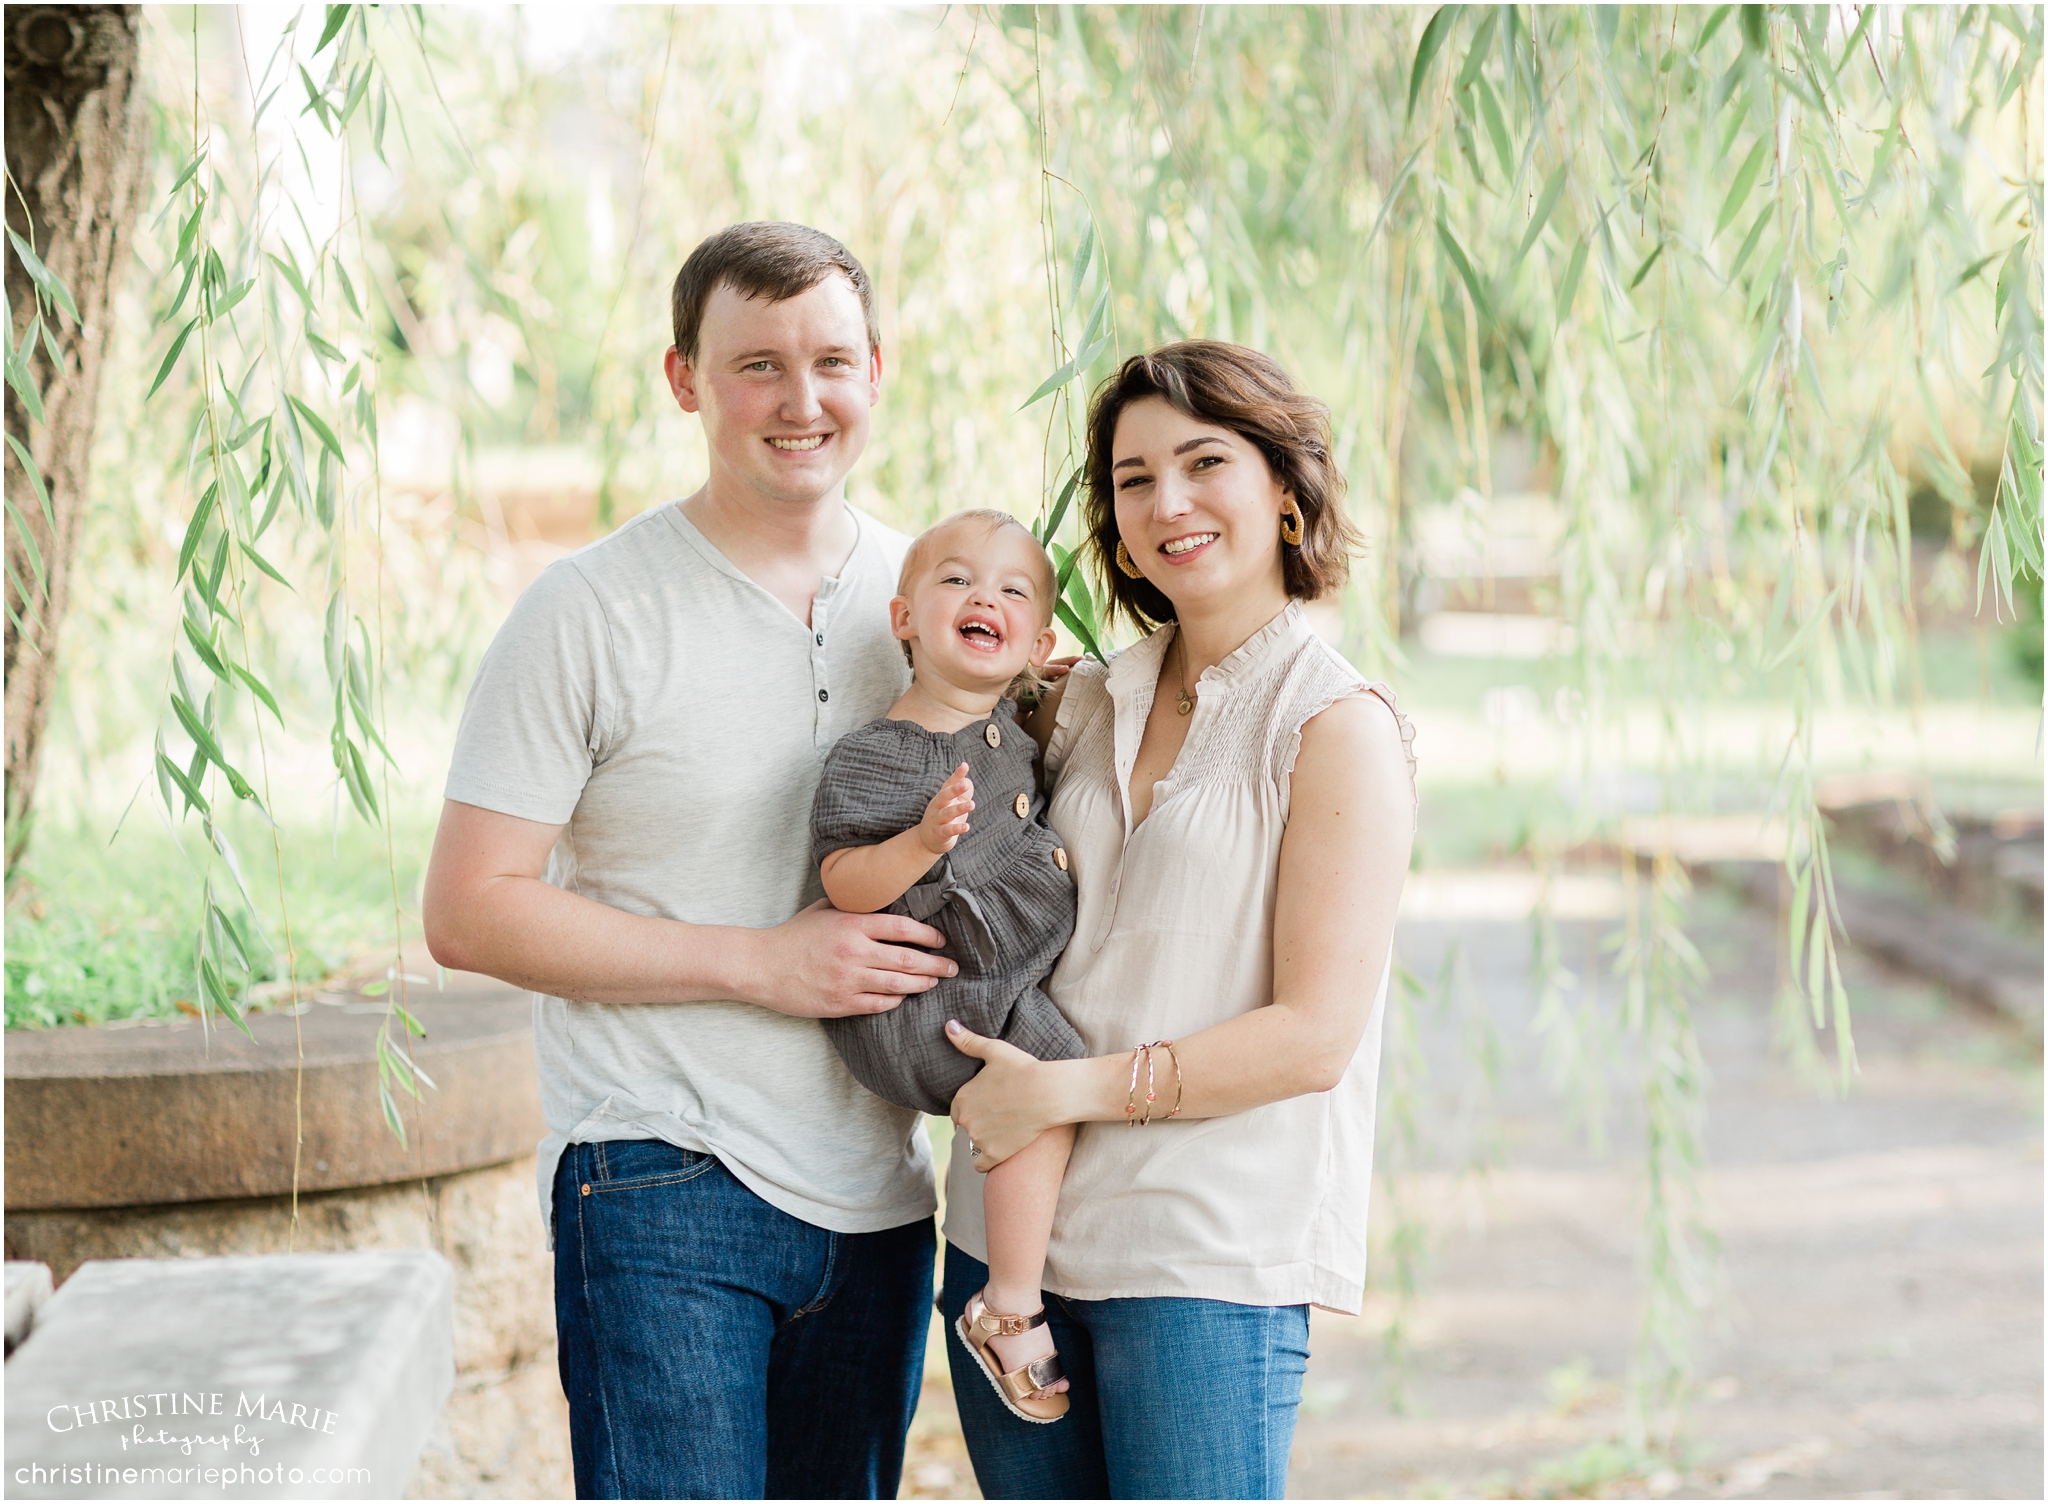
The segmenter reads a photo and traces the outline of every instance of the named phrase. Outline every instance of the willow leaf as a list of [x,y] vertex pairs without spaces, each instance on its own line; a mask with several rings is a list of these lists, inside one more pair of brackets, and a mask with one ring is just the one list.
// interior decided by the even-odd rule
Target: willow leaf
[[1440,243],[1471,296],[1476,310],[1489,322],[1494,322],[1490,304],[1475,272],[1446,220],[1440,214],[1436,226]]
[[236,1005],[229,990],[210,960],[202,958],[199,965],[203,986],[215,1007],[228,1018],[254,1043],[254,1037],[240,1010]]
[[[185,797],[187,813],[195,807],[203,813],[210,813],[210,805],[192,778],[163,752],[160,739],[157,763],[160,782],[166,777]],[[168,809],[169,797],[166,793],[166,804]]]
[[1558,287],[1556,320],[1561,324],[1570,313],[1584,269],[1590,244],[1586,237],[1580,237]]
[[268,258],[283,274],[309,317],[314,313],[314,301],[306,284],[294,261],[284,258],[273,252],[268,254]]
[[1360,255],[1370,248],[1380,232],[1400,195],[1413,173],[1417,161],[1424,147],[1418,146],[1409,155],[1397,172],[1388,190],[1386,198],[1370,232],[1360,248]]
[[1752,190],[1771,144],[1769,138],[1759,140],[1738,170],[1721,207],[1711,239],[1719,236],[1736,217]]
[[174,583],[183,580],[197,553],[212,513],[212,504],[217,491],[217,482],[208,486],[195,509],[181,543],[177,570],[174,576]]
[[273,695],[261,681],[239,664],[229,660],[228,666],[234,677],[243,683],[271,713],[281,729],[285,724]]
[[181,617],[181,625],[188,642],[201,660],[217,678],[226,679],[230,676],[228,669],[206,634],[202,633],[189,614]]
[[238,545],[246,557],[266,575],[296,594],[295,589],[285,577],[265,558],[245,541]]
[[352,9],[349,5],[327,5],[325,24],[314,50],[314,56],[318,56],[337,36],[346,22]]
[[63,281],[52,273],[23,238],[10,227],[7,234],[21,262],[42,295],[70,316],[74,324],[82,322],[70,293]]
[[1504,176],[1512,183],[1515,175],[1512,149],[1499,102],[1491,86],[1482,74],[1475,81],[1474,88],[1477,93],[1483,122],[1501,165]]
[[1061,490],[1045,522],[1041,542],[1049,542],[1055,537],[1067,511],[1081,479],[1081,471],[1077,468],[1068,478]]
[[1841,593],[1841,587],[1837,585],[1817,607],[1809,612],[1787,643],[1764,664],[1765,672],[1774,670],[1797,655],[1830,616]]
[[39,391],[24,359],[9,363],[6,368],[6,377],[8,384],[19,396],[33,423],[40,424],[44,422],[44,414]]
[[21,540],[40,594],[48,595],[47,579],[40,553],[24,517],[11,500],[5,502],[6,511],[15,521],[17,533]]
[[1480,75],[1486,60],[1487,49],[1497,22],[1498,11],[1489,10],[1474,34],[1468,46],[1466,60],[1455,82],[1455,88],[1462,90],[1469,87]]
[[345,460],[340,442],[332,430],[311,408],[295,395],[287,394],[287,401],[313,430],[323,446],[341,463]]
[[1065,599],[1056,604],[1056,615],[1075,635],[1087,653],[1100,661],[1106,661],[1098,645],[1094,634]]
[[1739,248],[1728,274],[1729,281],[1733,281],[1738,277],[1760,240],[1765,228],[1773,216],[1773,206],[1765,205]]
[[1661,240],[1645,258],[1631,278],[1629,285],[1631,292],[1640,285],[1665,249],[1665,242]]
[[1545,182],[1529,225],[1512,259],[1511,266],[1518,266],[1530,250],[1545,227],[1564,189],[1566,182],[1566,170],[1561,164]]
[[152,396],[163,384],[176,364],[191,334],[201,321],[197,316],[187,323],[174,340],[145,396],[145,400]]
[[36,496],[44,519],[54,537],[57,530],[53,507],[43,478],[28,449],[10,433],[6,440],[14,452]]
[[1463,5],[1445,5],[1434,14],[1424,29],[1411,69],[1405,118],[1411,121],[1423,81],[1431,64],[1447,39],[1452,28],[1463,9]]

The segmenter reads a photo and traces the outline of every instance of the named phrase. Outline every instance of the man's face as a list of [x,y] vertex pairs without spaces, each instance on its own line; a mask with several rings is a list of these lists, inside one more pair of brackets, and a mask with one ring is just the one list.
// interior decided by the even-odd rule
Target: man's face
[[709,449],[714,489],[743,491],[771,503],[812,504],[834,495],[867,445],[871,408],[880,399],[881,353],[868,349],[865,318],[858,295],[845,277],[835,273],[797,296],[779,302],[745,298],[723,283],[713,290],[703,312],[696,361],[688,362],[672,347],[665,362],[671,389],[683,410],[701,415]]

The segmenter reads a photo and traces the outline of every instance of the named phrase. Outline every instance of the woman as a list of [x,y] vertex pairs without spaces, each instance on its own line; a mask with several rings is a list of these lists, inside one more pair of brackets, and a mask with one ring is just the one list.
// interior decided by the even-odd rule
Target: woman
[[1048,986],[1092,1057],[1047,1063],[963,1030],[954,1042],[987,1063],[955,1098],[943,1303],[949,1325],[986,1281],[978,1177],[1055,1124],[1081,1124],[1048,1257],[1046,1321],[1071,1385],[1066,1419],[1030,1425],[1009,1414],[959,1341],[948,1341],[955,1393],[979,1483],[989,1497],[1281,1497],[1307,1347],[1309,1304],[1355,1313],[1361,1304],[1379,1030],[1395,916],[1413,832],[1412,733],[1383,686],[1368,684],[1312,631],[1300,606],[1340,584],[1356,540],[1339,507],[1343,483],[1329,455],[1328,412],[1257,351],[1194,340],[1129,360],[1096,397],[1090,416],[1085,511],[1095,563],[1116,610],[1149,634],[1108,665],[1079,665],[1041,716],[1054,824],[1071,856],[1080,902],[1075,934]]

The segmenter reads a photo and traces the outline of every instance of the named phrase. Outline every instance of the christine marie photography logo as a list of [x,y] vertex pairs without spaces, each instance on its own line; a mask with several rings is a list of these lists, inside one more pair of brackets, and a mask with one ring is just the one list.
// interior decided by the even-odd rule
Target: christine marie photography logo
[[263,1393],[203,1391],[137,1393],[50,1407],[43,1419],[54,1433],[92,1432],[129,1457],[116,1461],[17,1466],[10,1476],[17,1485],[195,1483],[224,1488],[243,1486],[255,1488],[371,1481],[369,1468],[307,1467],[260,1463],[266,1441],[278,1441],[277,1427],[333,1436],[343,1419],[334,1411]]

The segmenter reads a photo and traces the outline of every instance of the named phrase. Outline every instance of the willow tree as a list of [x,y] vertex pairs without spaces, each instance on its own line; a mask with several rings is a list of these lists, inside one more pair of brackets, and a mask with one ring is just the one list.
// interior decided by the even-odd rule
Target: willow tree
[[87,469],[112,297],[125,262],[145,176],[136,6],[17,5],[5,17],[7,204],[7,327],[5,597],[6,754],[5,865],[10,880],[28,838],[45,723],[57,680],[57,642],[71,587],[71,565],[87,494]]
[[[2036,8],[1722,7],[1444,7],[1438,10],[1004,11],[1017,103],[1039,129],[1055,361],[1065,362],[1046,441],[1069,464],[1085,385],[1117,353],[1193,332],[1269,347],[1334,403],[1343,459],[1379,557],[1351,602],[1350,645],[1365,659],[1396,656],[1413,496],[1464,495],[1485,527],[1495,434],[1516,429],[1533,439],[1564,517],[1554,614],[1571,628],[1557,665],[1582,723],[1578,788],[1591,792],[1621,767],[1621,679],[1636,662],[1658,707],[1661,811],[1701,807],[1700,726],[1733,696],[1788,676],[1792,717],[1770,803],[1786,828],[1788,1004],[1833,1033],[1845,1081],[1854,1061],[1826,834],[1815,801],[1814,711],[1842,695],[1918,704],[1906,474],[1932,485],[1952,510],[1951,551],[1975,551],[1980,609],[2009,614],[2014,581],[2041,576],[2041,12]],[[1704,1073],[1689,1000],[1704,971],[1684,932],[1686,877],[1667,836],[1652,838],[1618,953],[1620,1008],[1604,1015],[1588,989],[1569,1007],[1553,945],[1539,945],[1544,1029],[1563,1061],[1600,1059],[1594,1036],[1619,1033],[1636,1043],[1644,1127],[1647,1291],[1634,1415],[1639,1437],[1682,1388],[1709,1246],[1696,1195]],[[1566,837],[1589,835],[1613,816],[1589,801],[1567,812]],[[2000,478],[1987,509],[1970,483],[1971,462],[1988,459]],[[1101,303],[1084,262],[1093,243],[1109,249]],[[1061,249],[1084,247],[1064,287]]]
[[[1564,520],[1552,612],[1581,790],[1634,766],[1621,733],[1628,700],[1652,698],[1660,811],[1701,804],[1700,725],[1731,697],[1765,686],[1791,710],[1773,801],[1786,829],[1788,1022],[1831,1025],[1843,1070],[1853,1063],[1825,836],[1813,803],[1815,710],[1838,696],[1916,703],[1906,477],[1946,498],[1954,565],[1974,551],[1985,612],[2041,565],[2040,11],[2012,8],[956,8],[940,17],[700,8],[605,11],[575,49],[530,35],[528,16],[331,5],[257,38],[200,7],[160,26],[147,343],[133,404],[158,470],[135,488],[139,543],[169,604],[150,667],[152,790],[167,816],[203,827],[198,996],[231,1015],[270,961],[225,811],[271,804],[272,749],[291,735],[325,744],[336,805],[385,821],[397,778],[386,735],[394,679],[444,691],[468,672],[478,615],[438,587],[464,556],[386,519],[387,422],[401,403],[452,414],[465,431],[449,489],[471,505],[479,444],[592,435],[603,526],[694,485],[702,450],[658,381],[666,284],[690,243],[734,219],[801,218],[841,236],[867,259],[881,296],[889,404],[854,483],[857,500],[908,526],[970,500],[1037,512],[1041,532],[1069,562],[1082,401],[1120,355],[1192,333],[1267,347],[1337,411],[1339,456],[1374,551],[1344,604],[1348,648],[1365,664],[1399,663],[1418,512],[1453,501],[1484,529],[1498,499],[1494,435],[1528,435]],[[1683,867],[1653,840],[1618,940],[1618,1004],[1537,950],[1545,1037],[1594,1086],[1613,1039],[1633,1041],[1648,1196],[1638,1430],[1680,1391],[1705,1268],[1696,1196],[1702,1086]],[[1613,831],[1614,812],[1586,802],[1563,809],[1531,853],[1546,870],[1572,840]],[[386,1029],[384,1102],[411,1085],[402,1002]],[[1085,640],[1099,624],[1085,570],[1069,567],[1062,618]],[[1987,506],[1968,477],[1987,458],[2001,477]]]

